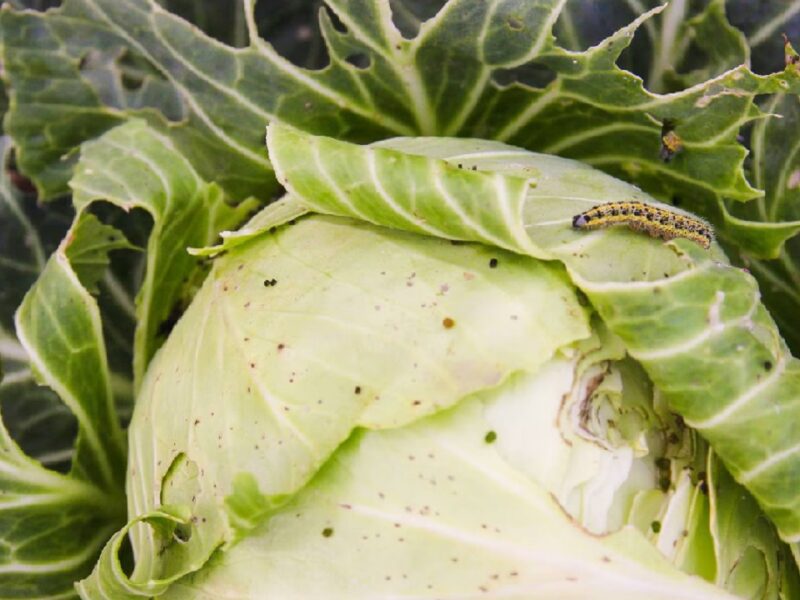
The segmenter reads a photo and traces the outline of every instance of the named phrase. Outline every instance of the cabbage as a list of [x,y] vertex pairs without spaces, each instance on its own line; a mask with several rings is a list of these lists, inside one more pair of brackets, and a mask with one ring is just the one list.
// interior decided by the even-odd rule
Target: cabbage
[[[794,517],[775,507],[783,491],[761,485],[758,475],[784,465],[741,455],[743,443],[725,444],[739,430],[736,386],[750,385],[748,368],[768,351],[778,378],[797,369],[761,306],[750,276],[730,266],[717,245],[708,252],[683,239],[668,244],[619,228],[590,233],[571,230],[571,215],[602,201],[624,198],[655,202],[640,190],[575,162],[481,141],[398,139],[367,148],[310,136],[273,123],[269,136],[270,155],[288,194],[218,246],[194,251],[216,258],[203,286],[147,370],[129,430],[128,525],[109,542],[94,573],[77,587],[85,598],[272,598],[452,597],[635,598],[794,597],[800,590],[797,568],[789,546]],[[130,535],[136,567],[128,576],[119,558],[125,536]],[[775,456],[784,440],[759,435],[750,441]],[[734,355],[705,349],[722,341],[740,348]],[[709,362],[719,371],[705,381],[694,378]],[[755,499],[729,474],[747,478]],[[704,429],[699,417],[723,422]],[[691,408],[699,396],[707,405]]]

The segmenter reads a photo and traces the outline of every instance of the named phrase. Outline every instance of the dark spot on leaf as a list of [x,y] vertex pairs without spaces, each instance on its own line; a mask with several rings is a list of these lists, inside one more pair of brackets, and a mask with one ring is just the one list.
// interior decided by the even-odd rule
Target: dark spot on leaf
[[359,386],[355,386],[354,391],[355,394],[360,394],[361,392],[361,387]]
[[771,361],[764,361],[763,366],[766,371],[770,371],[773,367],[773,365]]
[[655,521],[652,521],[650,526],[652,531],[655,533],[659,533],[661,530],[661,522],[657,520],[653,520]]
[[497,267],[499,262],[497,258],[491,258],[489,262],[489,267],[493,269]]
[[455,322],[452,318],[448,317],[447,317],[443,319],[442,324],[445,329],[450,329],[454,327],[455,326]]
[[510,16],[506,21],[509,28],[513,31],[520,31],[524,29],[524,22],[519,18],[514,16]]
[[322,530],[322,536],[328,538],[332,536],[334,532],[333,528],[327,527]]
[[484,438],[484,441],[488,444],[490,444],[496,441],[497,437],[497,436],[496,432],[492,430],[492,431],[487,432]]

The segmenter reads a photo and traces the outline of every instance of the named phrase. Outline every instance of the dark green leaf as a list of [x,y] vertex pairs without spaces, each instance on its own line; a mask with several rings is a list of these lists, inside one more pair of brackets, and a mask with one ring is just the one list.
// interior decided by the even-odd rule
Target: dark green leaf
[[[169,133],[203,179],[217,182],[236,198],[274,189],[260,134],[265,122],[277,118],[306,130],[361,142],[399,134],[457,135],[490,138],[583,160],[624,178],[665,199],[680,202],[716,220],[722,234],[762,252],[742,230],[751,226],[726,220],[718,205],[722,198],[749,200],[760,196],[743,175],[744,149],[736,138],[741,127],[761,115],[752,102],[756,94],[800,89],[794,70],[759,79],[744,67],[729,68],[747,58],[741,35],[727,23],[721,2],[715,1],[691,21],[686,2],[673,2],[659,18],[648,13],[586,52],[572,53],[557,45],[551,31],[564,4],[556,0],[505,0],[491,5],[480,0],[453,0],[425,21],[408,9],[395,19],[416,36],[409,40],[397,30],[388,0],[328,1],[342,28],[323,10],[320,21],[330,56],[330,66],[318,71],[306,71],[281,58],[258,34],[252,0],[244,2],[250,45],[241,50],[221,45],[149,0],[67,0],[62,9],[45,14],[4,12],[0,25],[7,33],[5,55],[13,90],[9,127],[20,143],[25,169],[43,185],[52,169],[59,169],[60,183],[52,177],[53,189],[62,188],[70,167],[58,159],[80,141],[131,115],[140,114],[159,124],[143,107],[157,108],[175,122]],[[653,65],[648,79],[655,90],[668,72],[684,69],[685,84],[713,74],[719,76],[673,95],[658,95],[645,90],[640,79],[615,64],[643,22],[661,63]],[[143,67],[142,86],[160,88],[159,100],[131,102],[125,94],[110,94],[126,61]],[[59,76],[76,90],[36,84],[34,77],[52,78],[32,68],[48,56],[60,66]],[[78,135],[71,139],[39,135],[42,123],[26,115],[53,109],[47,119]],[[522,67],[545,76],[534,86],[519,82],[504,87],[496,82]],[[101,53],[102,78],[85,73],[94,51]],[[690,47],[706,52],[699,66],[686,59]],[[665,130],[675,135],[673,152],[662,149]],[[47,41],[32,48],[30,31]],[[95,130],[80,126],[88,118]]]
[[[765,189],[766,196],[751,205],[738,207],[738,213],[750,219],[761,221],[766,234],[760,240],[765,241],[769,239],[765,231],[770,229],[793,234],[800,230],[800,101],[794,95],[777,95],[764,107],[767,111],[778,116],[758,122],[752,137],[754,182]],[[800,332],[797,317],[800,312],[800,240],[793,238],[782,249],[778,246],[766,257],[775,256],[774,260],[762,260],[744,251],[740,258],[743,264],[749,268],[758,279],[768,307],[778,323],[785,338],[795,353],[800,352]]]

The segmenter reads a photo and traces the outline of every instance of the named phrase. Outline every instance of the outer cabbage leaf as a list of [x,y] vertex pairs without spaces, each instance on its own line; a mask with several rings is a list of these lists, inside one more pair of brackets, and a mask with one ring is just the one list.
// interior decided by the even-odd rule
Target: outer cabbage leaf
[[52,211],[43,211],[14,185],[9,163],[11,151],[10,139],[4,136],[0,141],[0,163],[4,167],[0,171],[0,280],[4,283],[0,288],[0,360],[4,376],[0,384],[0,408],[8,432],[27,454],[49,467],[64,471],[69,469],[76,429],[76,423],[72,414],[51,390],[38,386],[31,371],[27,353],[14,334],[13,315],[28,289],[34,282],[45,266],[47,255],[55,248],[69,226],[69,219],[51,204]]
[[75,597],[74,582],[89,572],[106,540],[124,518],[124,505],[121,493],[110,493],[76,477],[69,477],[47,469],[24,454],[9,436],[4,426],[0,422],[0,487],[2,494],[0,505],[0,587],[5,598],[50,599]]
[[[10,562],[29,552],[28,560],[43,563],[32,570],[40,574],[38,587],[30,579],[19,578],[16,567],[10,565],[7,572],[18,577],[16,585],[24,585],[27,594],[56,592],[73,595],[72,583],[84,576],[111,532],[119,528],[124,505],[125,441],[117,419],[98,304],[90,293],[98,290],[99,283],[107,284],[108,251],[132,247],[118,230],[101,222],[87,210],[96,199],[105,199],[127,210],[139,207],[149,211],[155,221],[149,244],[148,264],[138,306],[139,324],[135,370],[142,371],[157,346],[159,328],[183,294],[186,281],[197,271],[196,260],[184,254],[186,244],[205,245],[214,239],[218,230],[239,221],[253,205],[252,201],[230,208],[217,186],[206,184],[173,147],[170,140],[138,120],[113,130],[86,147],[73,184],[78,215],[60,247],[48,261],[17,312],[16,333],[20,341],[18,362],[29,359],[32,374],[58,394],[78,422],[78,435],[70,473],[62,495],[52,475],[41,493],[50,512],[60,503],[66,505],[64,519],[34,520],[19,530],[8,524],[20,518],[15,511],[3,522]],[[85,481],[86,490],[76,497],[70,487],[70,481]],[[71,546],[59,540],[56,535],[75,541]],[[29,410],[42,407],[39,403],[27,406]],[[9,339],[8,348],[16,348]]]
[[113,568],[119,537],[109,546],[94,575],[81,588],[86,597],[123,597],[154,594],[180,575],[195,570],[220,544],[233,542],[258,523],[271,508],[300,490],[355,428],[381,429],[398,427],[445,408],[474,392],[498,385],[514,372],[537,369],[559,349],[589,335],[588,319],[562,269],[497,249],[449,242],[346,220],[313,216],[234,248],[216,260],[208,279],[148,370],[130,430],[131,449],[129,511],[133,519],[158,519],[161,506],[184,506],[190,513],[182,543],[162,536],[147,524],[130,529],[138,564],[130,579]]
[[45,264],[42,274],[26,296],[16,315],[16,333],[36,379],[54,390],[78,421],[78,435],[69,475],[63,475],[47,469],[23,453],[10,437],[4,427],[0,427],[0,486],[3,491],[0,507],[0,586],[9,597],[42,598],[65,598],[74,596],[73,582],[88,571],[109,535],[124,518],[124,438],[115,412],[97,304],[86,288],[96,277],[110,250],[127,246],[127,242],[113,230],[90,215],[83,215],[78,219],[64,242]]
[[[757,219],[774,228],[791,226],[800,229],[800,145],[797,140],[800,135],[800,104],[797,97],[789,95],[777,95],[766,104],[765,109],[779,116],[758,123],[752,134],[754,182],[765,189],[767,195],[751,205],[742,206],[736,214],[745,218]],[[761,260],[745,252],[741,253],[740,259],[745,266],[751,270],[758,280],[771,314],[781,327],[782,334],[796,354],[800,349],[800,331],[797,327],[796,315],[800,309],[800,243],[794,239],[789,241],[774,260]]]
[[[729,223],[719,204],[723,197],[746,201],[760,195],[743,177],[744,148],[736,141],[739,128],[762,114],[752,101],[756,94],[800,91],[796,68],[762,78],[739,65],[678,93],[661,95],[647,91],[639,78],[615,65],[639,25],[663,8],[659,6],[585,52],[572,52],[557,45],[551,31],[565,0],[498,0],[451,0],[407,39],[395,25],[389,0],[327,1],[345,30],[336,28],[327,12],[321,11],[321,27],[330,58],[328,67],[314,72],[290,64],[259,36],[253,14],[254,0],[243,0],[250,41],[245,49],[221,45],[150,0],[67,0],[61,8],[44,13],[4,10],[0,18],[11,103],[6,126],[19,145],[21,165],[47,197],[64,191],[75,161],[61,159],[82,142],[133,116],[144,116],[166,131],[204,179],[218,182],[232,197],[265,196],[275,189],[270,165],[263,153],[259,132],[265,122],[276,118],[312,132],[362,142],[398,135],[454,135],[497,139],[535,150],[577,158],[630,180],[662,198],[679,198],[712,218],[726,234]],[[731,237],[753,252],[774,255],[794,230],[762,228],[757,224],[738,223],[751,234]],[[699,20],[688,25],[702,37],[723,27],[727,47],[742,41],[726,22],[718,1]],[[517,82],[502,86],[496,81],[521,66],[551,72],[555,78],[538,86]],[[660,158],[663,127],[672,127],[681,149],[668,164]],[[736,62],[735,47],[712,60],[714,74]],[[663,30],[674,32],[681,13],[676,3]],[[761,244],[750,248],[753,238],[764,238]]]
[[542,156],[494,143],[475,142],[469,150],[458,140],[398,140],[385,143],[394,148],[367,148],[305,134],[273,123],[268,136],[270,155],[283,184],[312,210],[370,220],[383,225],[430,233],[444,238],[488,241],[522,253],[563,261],[574,283],[585,293],[609,328],[622,339],[629,354],[641,363],[670,406],[709,441],[737,481],[748,487],[788,543],[800,541],[800,493],[794,484],[800,464],[799,421],[800,361],[792,357],[760,300],[757,284],[748,273],[728,265],[717,247],[707,251],[684,239],[666,245],[647,236],[616,228],[586,233],[571,228],[572,216],[593,205],[610,200],[650,200],[643,192],[581,164]]
[[135,208],[145,209],[153,217],[153,227],[149,235],[145,273],[136,301],[136,324],[133,371],[136,389],[141,382],[146,366],[163,339],[162,326],[168,319],[186,291],[186,286],[197,269],[197,260],[185,253],[186,246],[202,246],[215,240],[219,231],[240,222],[256,205],[252,200],[240,203],[237,207],[229,206],[220,188],[201,179],[190,163],[175,147],[171,139],[142,121],[134,120],[110,131],[98,139],[85,145],[70,185],[74,192],[73,203],[78,211],[84,211],[96,200],[104,200],[129,211]]

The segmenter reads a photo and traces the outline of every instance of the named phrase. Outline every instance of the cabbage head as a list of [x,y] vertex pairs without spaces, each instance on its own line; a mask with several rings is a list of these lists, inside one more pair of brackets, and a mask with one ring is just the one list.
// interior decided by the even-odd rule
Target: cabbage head
[[[131,423],[128,492],[130,522],[107,546],[93,575],[78,586],[84,597],[243,598],[790,598],[800,593],[794,549],[800,536],[796,460],[787,445],[797,438],[798,368],[764,308],[752,276],[731,266],[716,243],[709,251],[683,238],[665,243],[622,227],[589,232],[572,229],[572,216],[611,199],[658,203],[640,190],[582,164],[489,141],[401,137],[364,148],[272,124],[268,136],[269,155],[288,193],[216,247],[195,251],[215,258],[206,282],[148,368]],[[132,574],[123,567],[123,543],[129,536],[136,561]]]

